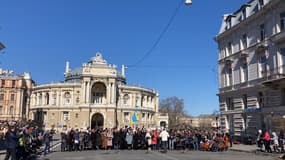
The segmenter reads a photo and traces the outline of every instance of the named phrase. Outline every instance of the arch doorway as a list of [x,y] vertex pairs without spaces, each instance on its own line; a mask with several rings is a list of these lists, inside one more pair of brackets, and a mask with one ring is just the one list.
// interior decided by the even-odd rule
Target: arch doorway
[[103,128],[104,124],[104,118],[102,114],[100,113],[96,113],[92,116],[91,123],[91,127],[92,129],[97,128]]
[[160,123],[160,127],[166,128],[167,124],[165,121],[161,121]]

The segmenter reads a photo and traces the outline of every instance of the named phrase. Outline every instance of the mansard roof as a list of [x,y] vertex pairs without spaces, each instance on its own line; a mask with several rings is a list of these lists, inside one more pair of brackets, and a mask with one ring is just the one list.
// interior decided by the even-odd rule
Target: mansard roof
[[[226,32],[232,28],[256,13],[261,10],[268,4],[272,1],[278,1],[276,0],[263,0],[263,4],[259,4],[261,0],[250,0],[250,1],[242,5],[241,6],[238,10],[232,13],[226,14],[223,16],[222,23],[220,30],[218,34],[219,35],[224,34],[222,33]],[[243,13],[244,9],[246,12],[246,17],[244,17]],[[230,26],[228,25],[229,21],[231,22]]]

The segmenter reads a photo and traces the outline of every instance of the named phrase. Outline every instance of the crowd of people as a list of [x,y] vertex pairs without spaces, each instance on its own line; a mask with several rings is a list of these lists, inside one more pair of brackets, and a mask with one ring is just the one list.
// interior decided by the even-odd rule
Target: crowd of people
[[[151,150],[157,150],[165,153],[169,150],[179,150],[184,151],[188,150],[199,151],[226,151],[232,146],[233,140],[232,135],[225,133],[218,129],[174,129],[166,130],[165,128],[159,129],[133,128],[127,126],[119,129],[115,128],[111,129],[110,128],[102,129],[85,129],[87,130],[71,129],[61,133],[61,151],[64,152],[69,151],[96,150],[146,150],[147,154]],[[24,160],[34,155],[37,155],[40,147],[44,145],[44,149],[43,151],[44,155],[50,152],[50,145],[52,138],[52,133],[47,130],[45,131],[36,126],[31,125],[9,124],[5,131],[1,134],[0,139],[5,141],[7,153],[6,152],[5,160],[11,159],[14,160]],[[278,135],[273,131],[271,135],[268,131],[260,131],[259,129],[256,142],[259,149],[270,153],[275,152],[280,153],[284,153],[284,142],[285,142],[283,129],[280,131]]]
[[5,141],[6,154],[4,160],[18,160],[35,159],[40,152],[41,152],[40,148],[43,144],[45,146],[44,150],[44,154],[47,154],[50,150],[50,143],[52,139],[52,134],[48,131],[44,131],[38,127],[27,124],[23,126],[19,123],[13,123],[11,124],[7,124],[5,127],[5,131],[4,133],[2,129],[2,135],[1,139],[4,143]]
[[[284,131],[282,130],[281,129],[279,133],[278,136],[276,132],[272,132],[272,134],[269,133],[271,132],[259,130],[258,132],[257,141],[257,147],[258,147],[260,151],[264,151],[270,153],[274,152],[277,153],[284,153],[284,141],[285,143],[284,135]],[[273,147],[273,151],[272,149]]]
[[91,129],[84,130],[72,129],[68,131],[61,133],[61,151],[71,151],[88,150],[92,149],[97,150],[102,149],[106,150],[110,149],[121,150],[127,149],[132,150],[144,149],[153,150],[161,150],[165,152],[168,150],[191,150],[218,151],[222,151],[226,150],[230,147],[231,143],[231,136],[222,132],[218,130],[209,130],[189,129],[177,130],[173,129],[169,130],[161,129],[154,129],[136,128],[126,127],[119,129]]

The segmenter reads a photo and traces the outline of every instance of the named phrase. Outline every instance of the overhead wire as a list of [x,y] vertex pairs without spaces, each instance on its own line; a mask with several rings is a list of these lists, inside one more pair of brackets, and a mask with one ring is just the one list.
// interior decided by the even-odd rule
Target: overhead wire
[[179,3],[178,7],[175,9],[168,22],[166,26],[165,26],[160,34],[154,43],[147,51],[142,57],[143,58],[139,59],[136,63],[129,65],[127,65],[128,68],[135,67],[142,63],[146,58],[152,54],[154,50],[158,45],[160,41],[161,41],[165,34],[168,30],[176,16],[181,7],[184,3],[184,0],[181,0]]

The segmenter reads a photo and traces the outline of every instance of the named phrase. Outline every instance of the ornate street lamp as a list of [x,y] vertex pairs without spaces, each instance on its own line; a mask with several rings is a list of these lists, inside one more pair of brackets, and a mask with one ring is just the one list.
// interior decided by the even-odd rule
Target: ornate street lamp
[[192,0],[185,0],[185,5],[189,6],[192,5]]

